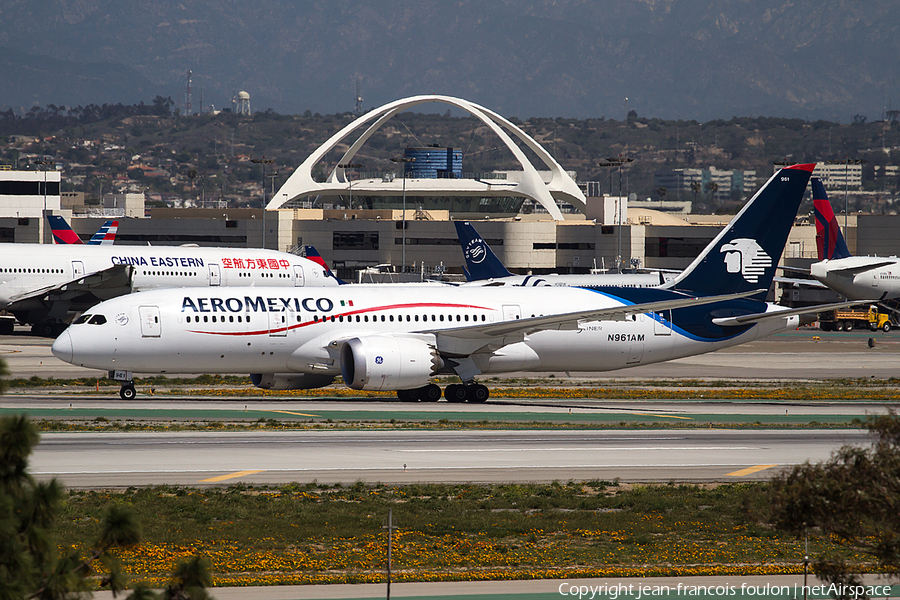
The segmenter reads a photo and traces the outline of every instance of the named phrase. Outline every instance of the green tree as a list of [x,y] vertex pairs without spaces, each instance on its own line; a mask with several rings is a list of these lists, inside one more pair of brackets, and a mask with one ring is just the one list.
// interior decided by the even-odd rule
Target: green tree
[[[99,576],[102,585],[116,592],[125,588],[125,578],[110,551],[114,548],[130,546],[140,541],[140,528],[131,512],[121,507],[112,507],[103,519],[98,539],[85,557],[74,550],[60,556],[53,533],[55,520],[65,497],[65,490],[58,481],[36,482],[27,472],[28,458],[39,439],[38,428],[23,415],[0,417],[0,600],[31,598],[46,600],[64,599],[92,588],[92,577]],[[105,572],[101,575],[94,572],[95,561],[103,566]],[[2,363],[2,373],[6,373],[6,366]]]
[[[867,427],[875,439],[871,447],[844,446],[827,461],[815,464],[805,463],[774,479],[770,485],[770,520],[779,529],[795,533],[836,537],[844,543],[848,551],[872,556],[884,571],[897,577],[900,570],[900,417],[892,410],[886,415],[870,418]],[[813,556],[813,569],[820,579],[832,583],[859,584],[859,577],[844,555]]]

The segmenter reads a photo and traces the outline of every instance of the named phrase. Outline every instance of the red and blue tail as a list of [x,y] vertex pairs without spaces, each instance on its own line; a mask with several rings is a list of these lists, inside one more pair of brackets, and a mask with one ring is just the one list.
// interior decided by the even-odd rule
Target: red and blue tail
[[817,178],[812,178],[811,183],[814,206],[814,213],[816,225],[816,237],[818,256],[818,260],[828,260],[846,258],[851,256],[828,198],[821,180]]
[[106,221],[87,243],[89,245],[111,245],[114,243],[119,222],[115,219],[110,221]]
[[[56,244],[85,244],[63,217],[58,215],[46,215]],[[89,245],[113,245],[116,236],[118,225],[118,221],[109,220],[105,222],[86,244]]]
[[60,244],[84,244],[80,238],[63,217],[56,215],[47,215],[55,243]]

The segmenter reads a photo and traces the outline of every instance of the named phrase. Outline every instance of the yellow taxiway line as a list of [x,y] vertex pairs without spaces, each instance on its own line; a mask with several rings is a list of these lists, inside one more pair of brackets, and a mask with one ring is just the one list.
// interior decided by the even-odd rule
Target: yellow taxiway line
[[263,470],[246,470],[219,476],[202,480],[199,482],[218,482],[241,477],[258,473],[265,471]]
[[726,474],[726,476],[739,477],[748,475],[762,471],[771,468],[778,466],[774,464],[770,464],[766,465],[758,465],[750,467],[736,471]]

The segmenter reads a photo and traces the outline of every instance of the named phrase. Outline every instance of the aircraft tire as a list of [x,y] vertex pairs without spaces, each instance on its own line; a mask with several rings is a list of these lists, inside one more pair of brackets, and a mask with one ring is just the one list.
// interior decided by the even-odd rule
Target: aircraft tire
[[437,402],[441,396],[441,391],[440,387],[434,384],[430,384],[418,389],[419,395],[422,401],[427,402]]
[[890,322],[885,322],[882,326],[882,331],[884,331],[886,333],[891,331],[891,326]]
[[489,397],[489,391],[486,386],[479,384],[474,384],[466,387],[466,393],[468,403],[485,403]]
[[399,400],[405,402],[417,402],[419,399],[418,389],[413,389],[409,390],[397,390],[396,393]]
[[466,401],[468,396],[465,385],[452,384],[445,387],[444,394],[445,398],[451,403],[461,403]]
[[133,384],[126,384],[121,387],[120,392],[120,397],[124,400],[128,401],[133,400],[136,396],[136,390]]

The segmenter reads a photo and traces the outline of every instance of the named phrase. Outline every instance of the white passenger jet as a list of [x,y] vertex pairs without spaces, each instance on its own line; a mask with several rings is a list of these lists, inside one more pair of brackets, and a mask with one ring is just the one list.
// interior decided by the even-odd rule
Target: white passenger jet
[[50,336],[62,330],[71,313],[81,312],[101,301],[136,291],[162,288],[207,286],[211,287],[256,286],[279,287],[338,286],[337,280],[321,266],[305,258],[272,250],[200,247],[27,244],[0,243],[0,309],[12,312],[20,323],[31,324],[35,333]]
[[825,286],[850,299],[871,299],[880,300],[900,298],[900,257],[852,256],[847,247],[821,181],[815,177],[811,181],[817,230],[817,243],[820,261],[810,265],[810,275]]
[[665,275],[661,272],[645,273],[560,274],[534,275],[515,275],[507,269],[470,222],[464,221],[454,221],[466,263],[464,271],[469,286],[485,285],[498,286],[540,287],[553,286],[578,286],[657,287],[674,278],[674,274]]
[[329,385],[338,374],[349,387],[359,390],[395,390],[401,400],[438,400],[442,392],[431,378],[442,373],[459,375],[464,385],[447,385],[443,395],[452,402],[484,402],[489,389],[475,382],[476,376],[518,371],[602,371],[696,355],[755,340],[799,325],[798,315],[824,308],[784,309],[764,301],[814,164],[793,166],[777,171],[729,224],[667,288],[493,287],[453,287],[343,286],[322,290],[236,289],[177,289],[135,294],[101,303],[79,318],[51,346],[54,356],[83,367],[110,371],[110,376],[123,382],[121,397],[134,398],[133,373],[251,373],[253,383],[265,389],[306,389]]

